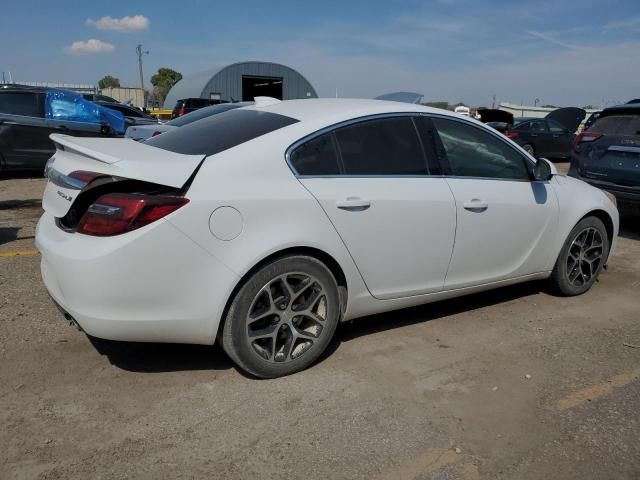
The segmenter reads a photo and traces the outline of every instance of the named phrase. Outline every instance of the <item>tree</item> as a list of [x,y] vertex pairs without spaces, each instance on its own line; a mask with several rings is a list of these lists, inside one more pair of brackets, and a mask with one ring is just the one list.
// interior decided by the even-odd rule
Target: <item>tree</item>
[[163,103],[170,90],[176,83],[182,79],[182,74],[170,68],[160,68],[156,74],[151,77],[151,83],[154,87],[153,96],[161,104]]
[[120,83],[119,79],[114,77],[110,75],[108,75],[103,77],[103,78],[99,80],[98,85],[101,90],[103,89],[110,88],[115,88],[120,87]]

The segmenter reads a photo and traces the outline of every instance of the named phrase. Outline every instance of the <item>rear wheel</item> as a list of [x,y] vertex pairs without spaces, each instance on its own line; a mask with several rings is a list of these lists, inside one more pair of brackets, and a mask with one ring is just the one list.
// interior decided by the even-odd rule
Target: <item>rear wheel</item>
[[609,242],[605,226],[601,220],[595,217],[586,217],[573,228],[565,242],[555,265],[550,279],[552,286],[557,293],[566,296],[579,295],[588,291],[596,280],[606,261],[609,251]]
[[225,351],[240,368],[257,377],[272,378],[294,373],[311,365],[325,350],[334,334],[340,315],[340,304],[337,284],[330,270],[315,258],[304,256],[289,256],[277,260],[263,267],[251,276],[234,298],[227,314],[222,334],[222,345]]

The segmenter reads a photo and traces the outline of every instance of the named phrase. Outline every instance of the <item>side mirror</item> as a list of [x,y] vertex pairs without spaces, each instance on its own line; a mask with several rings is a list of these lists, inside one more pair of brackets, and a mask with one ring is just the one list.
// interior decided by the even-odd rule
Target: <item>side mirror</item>
[[550,179],[553,175],[557,173],[554,165],[548,160],[544,158],[539,158],[536,163],[533,169],[533,179],[536,181],[546,181]]

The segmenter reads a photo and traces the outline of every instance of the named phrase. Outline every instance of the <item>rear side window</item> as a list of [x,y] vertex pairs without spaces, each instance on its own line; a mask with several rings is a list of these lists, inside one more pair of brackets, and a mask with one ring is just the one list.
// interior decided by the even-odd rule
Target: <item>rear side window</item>
[[426,159],[413,120],[409,117],[394,117],[367,121],[344,127],[335,130],[335,135],[344,169],[345,175],[424,175],[428,174]]
[[182,154],[194,154],[213,155],[297,122],[294,118],[263,111],[236,109],[206,118],[167,132],[145,141],[149,145]]
[[335,143],[332,132],[314,138],[297,148],[290,156],[290,162],[292,166],[299,175],[310,175],[314,176],[323,175],[339,175],[340,171]]
[[205,99],[196,98],[186,99],[186,107],[191,108],[200,108],[211,105],[211,100]]
[[564,134],[567,130],[565,127],[556,121],[552,119],[548,119],[550,120],[547,120],[551,134]]
[[432,119],[444,147],[447,161],[452,174],[456,176],[524,180],[529,180],[529,173],[524,159],[518,152],[503,141],[477,127],[460,121],[437,118]]
[[617,115],[602,117],[597,120],[589,129],[591,131],[604,134],[613,135],[640,135],[640,114],[635,115]]
[[42,95],[37,93],[29,92],[0,92],[0,113],[33,117],[43,117],[44,113],[43,104],[41,100]]

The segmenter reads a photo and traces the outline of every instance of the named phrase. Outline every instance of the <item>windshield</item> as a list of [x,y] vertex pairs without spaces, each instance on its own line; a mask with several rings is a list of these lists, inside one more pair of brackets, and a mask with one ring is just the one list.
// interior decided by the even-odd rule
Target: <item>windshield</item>
[[241,103],[231,103],[205,107],[172,120],[166,123],[166,124],[171,126],[180,127],[207,117],[252,104],[252,102],[243,102]]

